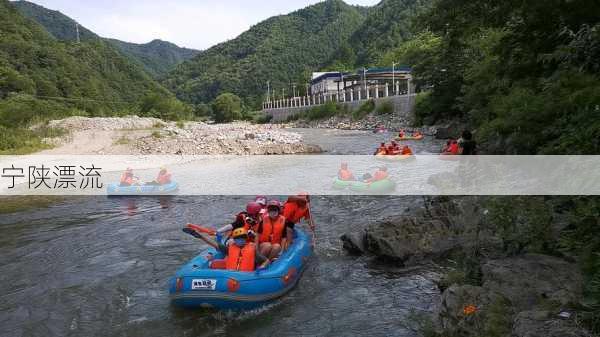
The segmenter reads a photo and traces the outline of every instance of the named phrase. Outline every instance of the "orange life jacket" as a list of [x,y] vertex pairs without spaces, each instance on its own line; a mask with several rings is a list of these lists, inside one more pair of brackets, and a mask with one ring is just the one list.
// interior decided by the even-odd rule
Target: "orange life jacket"
[[411,155],[413,154],[411,149],[409,148],[403,148],[402,153],[402,155]]
[[133,177],[132,175],[128,175],[126,171],[125,173],[122,174],[120,181],[121,184],[132,185],[133,183]]
[[380,146],[377,151],[377,154],[383,154],[383,155],[387,154],[387,148],[384,146]]
[[[338,174],[340,179],[345,181],[354,180],[354,176],[353,175],[350,171],[345,169],[341,169]],[[285,214],[284,215],[285,217]],[[287,219],[287,216],[286,217]]]
[[230,244],[228,248],[228,253],[225,260],[225,268],[228,270],[232,270],[246,272],[250,272],[255,270],[255,265],[256,247],[254,243],[248,242],[244,247],[240,247],[235,244]]
[[283,212],[283,216],[286,220],[296,224],[303,218],[307,220],[309,216],[308,207],[300,207],[297,203],[288,201],[284,205]]
[[277,219],[273,220],[267,214],[263,216],[263,218],[261,226],[262,230],[260,234],[259,243],[268,242],[274,244],[280,244],[285,228],[285,219],[281,214]]
[[388,178],[388,173],[384,171],[379,170],[375,172],[373,179],[373,181],[378,181],[383,180],[387,178]]

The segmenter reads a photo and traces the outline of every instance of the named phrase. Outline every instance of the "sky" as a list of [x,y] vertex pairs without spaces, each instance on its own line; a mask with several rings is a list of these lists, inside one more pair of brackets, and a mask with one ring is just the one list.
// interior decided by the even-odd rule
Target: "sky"
[[[28,0],[44,7],[59,11],[75,20],[80,24],[101,36],[136,43],[146,43],[154,39],[159,39],[171,42],[183,47],[203,50],[217,44],[234,38],[254,25],[272,16],[289,13],[321,1],[317,0],[173,0],[166,1],[148,0]],[[345,0],[347,4],[367,6],[375,5],[382,0]]]

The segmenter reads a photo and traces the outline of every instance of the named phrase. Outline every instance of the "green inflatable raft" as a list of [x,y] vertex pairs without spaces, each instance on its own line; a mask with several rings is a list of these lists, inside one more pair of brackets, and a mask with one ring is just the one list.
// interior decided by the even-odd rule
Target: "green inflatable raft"
[[389,193],[395,191],[396,187],[396,183],[388,179],[383,180],[370,183],[360,182],[362,181],[351,182],[350,189],[355,192],[359,192],[363,193],[374,194]]
[[340,180],[337,176],[333,181],[333,188],[336,189],[340,190],[345,189],[351,186],[352,184],[356,182],[357,181],[350,181]]

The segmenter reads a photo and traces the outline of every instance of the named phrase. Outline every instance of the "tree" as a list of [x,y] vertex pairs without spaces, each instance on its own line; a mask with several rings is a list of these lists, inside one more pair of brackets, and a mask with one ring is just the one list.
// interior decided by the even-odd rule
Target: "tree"
[[213,101],[212,106],[215,121],[219,123],[228,122],[238,119],[242,117],[241,113],[242,109],[241,100],[237,95],[230,93],[225,93],[220,95]]

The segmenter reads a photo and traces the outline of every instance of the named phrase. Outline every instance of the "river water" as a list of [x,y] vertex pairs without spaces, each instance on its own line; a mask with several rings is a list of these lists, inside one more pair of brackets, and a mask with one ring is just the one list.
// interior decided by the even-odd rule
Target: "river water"
[[[428,269],[405,271],[380,265],[365,257],[349,257],[341,248],[340,236],[345,232],[361,229],[371,222],[421,206],[424,201],[419,197],[383,197],[349,196],[313,197],[312,208],[317,226],[317,241],[315,254],[297,287],[285,297],[268,307],[242,314],[179,310],[170,306],[166,283],[179,267],[206,247],[201,242],[181,232],[183,225],[190,222],[212,225],[224,224],[243,208],[249,197],[214,196],[196,197],[175,196],[159,198],[128,198],[76,197],[46,209],[0,216],[0,336],[324,336],[419,336],[416,318],[431,313],[440,297],[433,280],[437,273]],[[390,136],[364,132],[325,130],[297,130],[303,133],[307,142],[320,145],[331,154],[362,154],[371,152],[377,143]],[[418,153],[435,153],[440,144],[431,140],[413,144]]]

